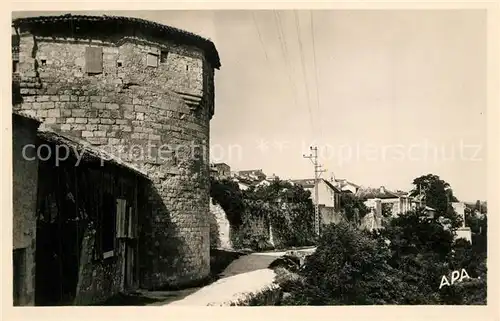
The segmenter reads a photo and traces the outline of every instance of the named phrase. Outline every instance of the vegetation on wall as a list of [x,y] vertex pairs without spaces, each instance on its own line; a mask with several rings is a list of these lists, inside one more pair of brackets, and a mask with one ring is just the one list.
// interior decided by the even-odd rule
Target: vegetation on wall
[[210,195],[214,202],[218,204],[222,207],[226,214],[229,223],[233,226],[239,227],[243,222],[242,214],[244,210],[243,200],[243,196],[242,192],[239,188],[238,184],[228,179],[216,180],[218,179],[210,178]]
[[361,220],[364,216],[370,212],[369,208],[365,205],[362,199],[351,193],[345,192],[341,194],[340,206],[344,216],[349,222],[353,222],[357,226],[361,224]]
[[[278,179],[265,186],[252,187],[242,192],[236,183],[228,180],[218,180],[212,179],[211,196],[224,210],[231,225],[235,228],[236,232],[233,236],[233,245],[238,248],[250,248],[256,250],[265,250],[275,247],[280,248],[284,247],[310,245],[314,243],[313,215],[314,211],[309,192],[300,187]],[[274,247],[270,242],[270,233],[272,229]]]

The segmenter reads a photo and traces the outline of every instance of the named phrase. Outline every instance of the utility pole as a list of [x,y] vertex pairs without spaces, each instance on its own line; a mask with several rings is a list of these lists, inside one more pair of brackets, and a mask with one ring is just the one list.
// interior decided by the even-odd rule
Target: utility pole
[[315,145],[315,147],[310,146],[310,150],[313,152],[309,155],[303,155],[304,158],[310,159],[314,166],[314,173],[315,185],[314,189],[315,197],[315,213],[314,220],[315,232],[318,237],[320,234],[320,224],[319,201],[319,180],[321,173],[325,172],[326,170],[320,168],[323,166],[318,163],[318,149]]

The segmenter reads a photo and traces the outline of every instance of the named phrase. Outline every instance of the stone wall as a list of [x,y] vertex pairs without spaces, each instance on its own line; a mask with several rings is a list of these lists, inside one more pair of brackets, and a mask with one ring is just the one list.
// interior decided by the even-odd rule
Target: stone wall
[[[141,273],[141,286],[148,288],[156,288],[168,285],[179,285],[202,279],[209,275],[209,227],[207,217],[209,210],[209,166],[208,159],[209,121],[213,112],[213,69],[197,48],[178,46],[163,40],[147,38],[136,32],[134,37],[98,36],[74,38],[69,35],[55,35],[21,34],[19,44],[19,68],[20,92],[23,101],[14,108],[41,117],[44,126],[82,138],[95,145],[104,145],[111,153],[134,163],[148,174],[152,182],[146,192],[149,201],[145,215],[148,219],[142,233]],[[85,74],[85,47],[102,47],[102,73]],[[151,55],[158,57],[157,67],[147,66]]]
[[232,249],[233,247],[230,235],[231,231],[230,223],[229,222],[224,211],[220,205],[214,203],[211,198],[210,205],[210,213],[213,217],[213,224],[215,224],[214,232],[216,231],[215,237],[217,237],[217,241],[212,243],[217,245],[218,248],[227,249]]
[[319,208],[320,214],[321,225],[335,224],[339,224],[342,220],[343,222],[343,217],[341,213],[340,212],[335,210],[335,208],[322,205],[321,204]]
[[13,149],[13,247],[14,251],[18,251],[20,267],[14,267],[14,273],[15,277],[14,282],[18,282],[19,289],[15,299],[15,303],[21,305],[34,305],[35,267],[35,259],[34,257],[36,245],[35,241],[36,235],[36,200],[38,176],[38,165],[35,148],[27,148],[23,157],[23,147],[30,144],[37,145],[37,140],[36,135],[38,126],[38,122],[31,119],[16,115],[13,115],[13,131],[12,135]]

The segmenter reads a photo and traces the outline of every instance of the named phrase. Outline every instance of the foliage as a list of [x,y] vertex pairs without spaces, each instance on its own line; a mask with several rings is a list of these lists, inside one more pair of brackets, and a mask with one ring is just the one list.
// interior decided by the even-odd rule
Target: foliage
[[427,174],[414,179],[413,181],[414,189],[410,192],[410,196],[416,197],[421,191],[425,196],[425,201],[426,205],[431,207],[435,209],[438,214],[442,215],[448,212],[448,206],[450,202],[454,202],[458,201],[454,195],[452,190],[449,184],[436,175],[431,174]]
[[[372,232],[363,232],[347,224],[329,225],[320,239],[315,253],[307,258],[305,266],[299,273],[301,277],[284,283],[284,290],[291,293],[284,301],[290,305],[399,304],[486,304],[486,269],[485,256],[463,239],[453,242],[453,230],[448,229],[437,219],[428,217],[424,211],[415,211],[400,216],[384,224],[384,229]],[[472,279],[439,289],[441,277],[445,274],[449,279],[451,271],[465,269]]]
[[243,222],[242,223],[238,230],[238,235],[234,246],[240,248],[249,248],[258,251],[273,249],[273,245],[269,242],[270,237],[268,228],[269,224],[269,219],[268,217],[273,209],[265,202],[261,201],[245,200],[243,201],[244,207],[244,211],[242,215]]
[[[259,216],[266,217],[272,229],[275,246],[283,248],[284,247],[310,245],[314,243],[313,222],[313,205],[310,196],[310,192],[306,191],[300,186],[296,186],[284,181],[275,180],[269,185],[249,189],[244,192],[245,202],[247,210],[245,213],[248,221],[253,221]],[[251,233],[247,233],[246,237],[255,238]]]
[[363,200],[351,193],[342,193],[340,202],[341,206],[344,216],[348,221],[353,222],[357,225],[359,225],[361,220],[364,216],[370,212],[369,208],[364,204]]
[[471,229],[472,237],[472,243],[474,248],[476,252],[486,255],[487,251],[487,215],[482,216],[478,216],[473,213],[466,213],[465,218],[465,225]]
[[210,183],[210,195],[214,201],[222,207],[226,214],[228,220],[230,224],[237,227],[241,225],[243,222],[241,215],[244,209],[243,200],[243,194],[239,188],[238,184],[228,179],[216,180],[218,179],[211,178]]
[[383,203],[381,204],[382,212],[382,216],[385,217],[391,217],[394,205],[393,203]]
[[269,224],[272,228],[273,236],[276,246],[281,247],[310,245],[314,243],[313,222],[313,205],[309,192],[298,186],[276,179],[267,186],[252,187],[242,192],[234,181],[226,180],[221,180],[211,179],[211,196],[224,210],[231,226],[235,232],[232,236],[233,245],[238,248],[250,248],[254,250],[266,250],[274,248],[269,242]]

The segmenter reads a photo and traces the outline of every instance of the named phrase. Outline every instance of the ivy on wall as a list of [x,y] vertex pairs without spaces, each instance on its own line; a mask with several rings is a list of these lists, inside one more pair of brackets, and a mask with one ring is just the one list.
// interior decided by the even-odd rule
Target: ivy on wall
[[[242,192],[236,183],[228,180],[218,180],[212,179],[211,196],[225,211],[231,226],[237,230],[236,236],[233,236],[233,245],[238,248],[250,248],[256,250],[265,250],[274,247],[282,248],[287,247],[309,245],[314,244],[314,230],[313,225],[314,211],[310,193],[301,187],[277,179],[267,186],[252,187]],[[270,244],[270,230],[272,230],[274,245]]]

